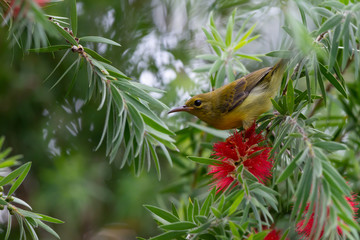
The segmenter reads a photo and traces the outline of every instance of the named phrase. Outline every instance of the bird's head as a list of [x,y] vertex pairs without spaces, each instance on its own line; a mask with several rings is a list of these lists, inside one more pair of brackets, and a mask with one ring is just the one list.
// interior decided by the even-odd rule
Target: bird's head
[[209,120],[212,116],[212,107],[213,105],[211,101],[211,95],[208,93],[203,93],[205,94],[200,94],[193,97],[186,101],[185,105],[181,107],[174,108],[169,111],[169,113],[184,111],[196,116],[200,119],[206,122],[209,122]]

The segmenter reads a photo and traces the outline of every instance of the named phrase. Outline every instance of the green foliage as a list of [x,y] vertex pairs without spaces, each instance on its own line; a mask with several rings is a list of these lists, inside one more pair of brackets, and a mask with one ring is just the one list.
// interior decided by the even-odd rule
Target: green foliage
[[[60,240],[60,238],[56,232],[44,222],[56,223],[58,224],[63,223],[63,221],[41,214],[33,212],[31,206],[21,199],[14,196],[14,193],[23,182],[25,179],[31,167],[31,161],[22,165],[5,176],[0,176],[0,204],[1,214],[5,214],[8,216],[7,223],[8,221],[5,237],[5,239],[9,239],[11,232],[13,217],[17,220],[21,230],[19,239],[26,239],[28,234],[33,239],[38,239],[38,236],[35,231],[35,228],[41,228],[48,232]],[[9,148],[2,150],[5,138],[1,136],[0,141],[0,159],[1,169],[7,172],[7,168],[20,164],[17,160],[21,158],[19,155],[10,157],[9,156],[11,149]]]
[[216,54],[211,54],[199,55],[198,58],[214,63],[206,67],[202,67],[193,71],[198,72],[208,72],[212,79],[211,84],[212,88],[218,88],[222,86],[226,77],[229,82],[235,81],[235,72],[242,73],[246,73],[247,70],[240,60],[244,58],[259,61],[261,61],[258,54],[254,56],[237,53],[236,52],[247,44],[253,41],[259,37],[259,35],[249,38],[256,26],[255,24],[244,33],[243,33],[247,21],[242,25],[241,29],[237,32],[235,37],[233,36],[235,23],[236,9],[235,9],[229,19],[226,28],[225,41],[215,26],[213,15],[210,16],[210,33],[207,29],[203,28],[207,41],[211,46],[215,53]]
[[[283,240],[287,235],[293,239],[298,239],[296,231],[298,223],[303,220],[304,227],[315,215],[318,226],[310,231],[316,239],[322,234],[325,239],[332,238],[337,234],[337,226],[347,226],[343,233],[347,239],[359,239],[360,224],[353,218],[354,212],[345,197],[350,197],[352,193],[350,186],[334,166],[334,156],[344,160],[346,156],[345,152],[358,152],[358,137],[355,119],[347,122],[355,127],[350,130],[345,123],[338,125],[330,122],[350,116],[359,116],[352,112],[359,108],[354,99],[358,88],[347,86],[355,84],[345,80],[343,75],[351,65],[357,87],[358,85],[359,59],[359,19],[358,4],[335,2],[314,3],[309,1],[294,1],[302,18],[301,22],[284,12],[286,19],[284,29],[292,41],[291,51],[285,50],[269,52],[266,56],[290,58],[280,95],[272,101],[276,113],[266,113],[258,121],[258,131],[266,129],[268,142],[272,145],[271,155],[274,159],[273,180],[269,186],[265,186],[250,178],[239,177],[236,181],[237,185],[224,193],[215,195],[214,190],[199,199],[195,197],[195,202],[202,202],[201,208],[211,209],[204,215],[197,215],[191,210],[194,205],[191,201],[187,204],[178,206],[177,212],[182,212],[180,219],[176,223],[172,222],[170,226],[187,226],[182,229],[172,229],[161,221],[160,228],[166,232],[153,239],[171,239],[172,234],[178,233],[184,239],[263,239],[268,232],[260,230],[273,224],[282,226]],[[227,63],[237,62],[239,55],[233,54],[240,47],[258,37],[248,38],[254,29],[254,24],[239,41],[242,29],[247,25],[245,21],[239,35],[233,39],[233,30],[236,14],[235,9],[229,18],[226,28],[225,40],[221,37],[220,30],[216,28],[213,14],[210,18],[210,31],[204,29],[207,40],[215,54],[199,55],[200,58],[213,63],[200,69],[209,73],[212,87],[223,86],[226,71],[228,81],[234,80],[234,72],[245,73],[240,67],[225,71]],[[188,158],[199,164],[219,164],[203,155],[199,157],[192,156]],[[316,25],[315,29],[309,29],[308,24],[309,19]],[[346,113],[332,110],[346,108]],[[261,232],[256,235],[252,232],[254,228]],[[284,226],[280,222],[285,220],[289,222]],[[189,210],[193,214],[189,218]],[[348,139],[347,135],[354,136]],[[358,161],[352,158],[351,162]]]
[[[46,80],[54,82],[50,89],[56,90],[62,80],[70,79],[66,98],[84,71],[87,78],[84,90],[87,102],[94,101],[98,104],[97,109],[104,119],[104,126],[96,150],[104,146],[109,162],[122,168],[129,164],[136,176],[140,176],[146,166],[149,172],[152,162],[159,180],[163,170],[162,160],[168,161],[170,166],[180,169],[180,179],[163,190],[164,194],[169,192],[174,194],[171,210],[146,204],[146,208],[158,223],[161,233],[151,239],[263,239],[269,232],[268,228],[279,228],[283,238],[297,239],[301,237],[297,232],[300,223],[305,225],[315,218],[317,225],[310,231],[315,240],[323,234],[323,239],[336,239],[340,226],[346,239],[359,239],[360,226],[347,199],[358,186],[360,170],[358,160],[360,145],[359,109],[360,81],[359,77],[360,5],[354,1],[281,1],[278,10],[284,18],[284,36],[283,46],[292,46],[285,50],[281,49],[264,54],[249,55],[242,49],[259,39],[262,22],[258,11],[279,6],[265,1],[244,7],[244,1],[216,1],[208,7],[214,12],[210,14],[208,26],[203,31],[211,51],[197,57],[204,64],[194,71],[208,76],[213,90],[248,72],[242,60],[262,62],[261,57],[277,57],[289,59],[279,95],[272,101],[274,112],[265,113],[258,120],[257,132],[264,131],[267,143],[272,147],[271,156],[274,161],[272,180],[266,185],[260,184],[257,178],[244,168],[237,167],[237,177],[225,192],[207,191],[211,180],[207,173],[207,165],[220,164],[219,160],[209,158],[212,151],[211,143],[227,138],[229,134],[191,121],[185,129],[174,132],[166,125],[173,122],[159,118],[159,112],[168,109],[166,105],[151,94],[162,91],[137,82],[118,69],[101,51],[94,46],[101,45],[111,49],[121,47],[116,41],[87,32],[81,38],[79,25],[76,0],[69,1],[70,18],[44,15],[42,9],[30,0],[20,2],[20,13],[23,18],[12,18],[7,12],[10,4],[0,0],[3,20],[9,31],[8,35],[12,44],[16,43],[27,51],[39,53],[64,54]],[[40,227],[57,237],[59,236],[43,222],[63,223],[59,220],[22,209],[18,205],[31,209],[27,203],[12,196],[28,174],[31,164],[26,163],[0,179],[0,185],[8,187],[7,194],[0,196],[0,206],[7,206],[10,221],[14,215],[20,226],[20,238],[27,236],[37,239],[34,228]],[[19,157],[7,157],[11,150],[5,150],[0,153],[0,168],[17,165]],[[6,238],[9,237],[12,222],[8,221]],[[231,15],[222,23],[220,13]],[[268,44],[271,40],[265,36],[263,40]],[[187,1],[189,10],[194,3]],[[64,69],[64,64],[69,60],[70,64]],[[60,72],[56,79],[51,79]]]
[[[168,110],[167,106],[149,94],[151,92],[157,92],[157,90],[147,86],[133,82],[123,73],[115,67],[111,65],[111,62],[92,49],[83,46],[80,44],[88,42],[100,43],[119,47],[120,44],[112,40],[98,36],[91,36],[77,37],[77,23],[76,0],[70,2],[71,18],[69,24],[67,18],[54,16],[50,16],[46,24],[52,25],[57,31],[58,35],[63,37],[62,43],[68,42],[68,45],[55,45],[38,48],[29,49],[31,41],[26,48],[31,52],[43,52],[54,53],[60,51],[67,50],[53,71],[46,80],[54,73],[65,59],[71,57],[71,52],[77,56],[76,60],[70,65],[56,81],[51,88],[55,87],[68,75],[71,70],[75,70],[72,85],[75,83],[78,72],[82,70],[82,66],[86,63],[87,67],[88,78],[87,101],[94,99],[97,95],[100,99],[98,111],[106,107],[105,121],[102,134],[96,150],[106,141],[106,153],[111,163],[115,160],[119,162],[122,168],[126,165],[135,166],[137,174],[141,173],[144,167],[145,162],[150,162],[151,155],[147,154],[143,154],[159,146],[167,156],[169,151],[163,146],[173,149],[177,149],[171,136],[174,134],[156,114],[153,109]],[[160,178],[160,166],[157,160],[157,152],[153,150],[152,155]],[[37,25],[42,26],[43,22],[35,18]],[[45,27],[42,36],[48,32]],[[131,136],[123,136],[130,132]],[[120,153],[122,149],[126,149],[124,153]],[[68,25],[72,28],[64,27]],[[168,158],[171,163],[171,158]]]

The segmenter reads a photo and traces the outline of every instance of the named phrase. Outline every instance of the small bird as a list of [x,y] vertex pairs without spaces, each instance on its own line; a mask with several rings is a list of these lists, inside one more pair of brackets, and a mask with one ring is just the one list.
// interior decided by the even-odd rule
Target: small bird
[[196,116],[201,120],[218,129],[224,130],[243,127],[246,129],[250,127],[259,115],[271,109],[272,104],[270,99],[275,97],[280,86],[285,69],[287,60],[283,59],[272,67],[263,68],[253,72],[235,81],[225,85],[211,92],[199,94],[189,99],[184,106],[171,109],[169,113],[184,111]]

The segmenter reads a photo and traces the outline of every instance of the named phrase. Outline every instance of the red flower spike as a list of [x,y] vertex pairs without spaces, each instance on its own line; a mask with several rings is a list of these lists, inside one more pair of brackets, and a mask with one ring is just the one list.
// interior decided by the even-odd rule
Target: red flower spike
[[264,240],[280,240],[281,238],[281,234],[280,230],[276,230],[274,229],[268,233],[265,237]]
[[226,189],[235,179],[237,166],[241,164],[259,180],[259,182],[264,183],[271,175],[271,169],[273,165],[272,160],[268,160],[271,148],[266,146],[259,146],[264,139],[265,138],[261,134],[256,134],[255,129],[255,122],[250,128],[245,131],[239,132],[235,132],[224,141],[226,142],[219,142],[214,144],[213,149],[214,153],[213,154],[217,160],[221,160],[221,164],[215,165],[211,165],[209,174],[212,174],[218,192]]
[[[314,218],[314,213],[312,213],[309,220],[305,226],[304,227],[305,220],[301,220],[297,225],[296,228],[297,233],[302,235],[301,239],[308,240],[315,240],[312,238],[310,238],[311,232],[313,228],[313,227],[315,223],[315,229],[317,223],[315,219]],[[345,196],[345,198],[348,203],[351,207],[354,213],[354,217],[357,213],[359,207],[355,207],[359,204],[355,201],[356,195],[353,195],[350,197]],[[337,231],[340,236],[344,233],[343,232],[340,226],[337,226]],[[304,212],[304,216],[306,215],[309,209],[309,204],[307,204],[307,205]],[[320,240],[324,233],[324,229],[322,229],[322,230],[319,238]],[[329,208],[328,211],[327,215],[329,216]],[[339,217],[338,220],[340,220]]]

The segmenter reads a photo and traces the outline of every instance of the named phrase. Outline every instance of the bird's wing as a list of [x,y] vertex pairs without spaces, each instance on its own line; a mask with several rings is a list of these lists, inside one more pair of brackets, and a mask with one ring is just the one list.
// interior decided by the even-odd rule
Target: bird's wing
[[229,97],[233,98],[229,101],[229,105],[227,111],[229,112],[235,108],[244,101],[254,87],[260,83],[264,78],[271,70],[272,68],[270,67],[266,68],[260,69],[245,76],[235,81],[236,85],[233,88],[232,92]]
[[247,85],[245,91],[249,92],[262,81],[265,77],[273,68],[271,67],[266,67],[253,72],[243,77],[246,79]]

